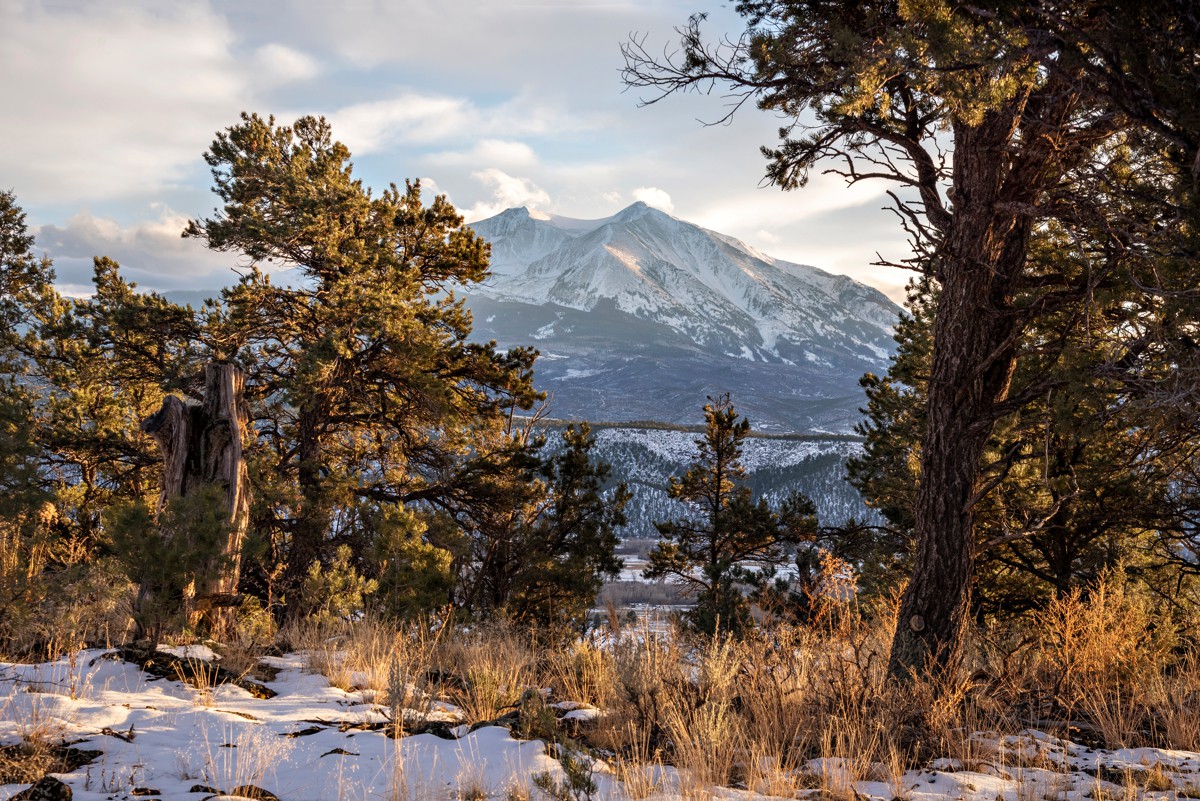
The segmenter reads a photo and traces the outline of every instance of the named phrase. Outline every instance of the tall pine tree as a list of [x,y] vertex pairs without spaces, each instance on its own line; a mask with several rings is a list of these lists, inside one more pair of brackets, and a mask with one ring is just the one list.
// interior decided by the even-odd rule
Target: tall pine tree
[[[1057,316],[1060,324],[1087,328],[1089,300],[1099,288],[1134,277],[1134,285],[1159,298],[1171,289],[1139,274],[1147,253],[1189,224],[1193,211],[1178,203],[1170,187],[1185,176],[1194,179],[1200,132],[1185,86],[1195,87],[1200,71],[1195,55],[1200,31],[1186,4],[1171,0],[1114,9],[1101,2],[987,3],[962,6],[940,0],[882,4],[852,0],[744,0],[736,6],[749,22],[739,40],[710,45],[699,32],[704,15],[696,15],[682,32],[680,58],[662,62],[636,39],[625,46],[627,83],[660,90],[650,103],[676,92],[725,85],[739,98],[786,117],[779,146],[765,149],[768,179],[785,189],[801,187],[819,164],[853,183],[871,180],[891,182],[896,212],[911,237],[913,257],[904,263],[937,281],[919,459],[920,480],[912,502],[915,543],[912,572],[903,596],[889,664],[892,676],[954,672],[960,663],[978,557],[976,526],[981,502],[996,486],[985,473],[988,446],[1000,422],[1060,382],[1052,371],[1013,394],[1013,376],[1033,322]],[[1084,270],[1063,270],[1037,259],[1034,236],[1053,224],[1082,247]],[[1142,206],[1145,218],[1122,213],[1151,187],[1130,179],[1130,159],[1112,157],[1125,144],[1140,154],[1160,154],[1156,207]],[[1182,255],[1174,263],[1196,272],[1195,259]]]
[[[275,533],[286,562],[279,581],[291,614],[303,613],[300,589],[313,564],[330,559],[338,543],[362,551],[357,520],[381,506],[420,503],[462,516],[488,487],[483,479],[522,449],[498,433],[510,408],[528,408],[536,397],[531,385],[532,350],[468,342],[472,319],[453,289],[486,277],[488,249],[443,196],[424,206],[420,184],[392,185],[377,196],[353,176],[349,150],[334,139],[327,121],[306,116],[289,127],[255,115],[243,115],[242,122],[218,134],[206,156],[223,206],[208,219],[193,221],[185,232],[216,250],[240,253],[247,274],[224,298],[225,307],[212,332],[217,357],[234,359],[248,372],[247,392],[256,403],[260,441],[268,448],[276,488],[263,494],[270,506],[259,505],[259,525]],[[275,284],[263,269],[289,270],[290,285]]]

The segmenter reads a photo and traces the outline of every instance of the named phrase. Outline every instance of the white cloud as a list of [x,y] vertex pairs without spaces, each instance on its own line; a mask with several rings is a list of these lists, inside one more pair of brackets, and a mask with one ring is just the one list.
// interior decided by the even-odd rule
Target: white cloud
[[765,229],[761,229],[755,232],[755,237],[760,241],[769,245],[778,245],[782,240],[777,234]]
[[674,205],[669,194],[665,191],[656,187],[640,187],[633,190],[632,197],[637,201],[641,201],[652,207],[670,214],[674,212]]
[[78,202],[151,193],[184,177],[199,161],[215,130],[230,123],[247,104],[249,87],[232,54],[235,37],[229,26],[204,3],[172,4],[126,2],[48,4],[4,2],[0,4],[0,27],[5,33],[0,55],[0,75],[4,75],[4,113],[0,118],[0,173],[24,202]]
[[61,226],[44,225],[35,230],[37,247],[51,255],[61,284],[77,288],[90,286],[93,256],[107,256],[121,263],[123,275],[146,289],[159,290],[194,288],[216,288],[232,283],[237,277],[230,271],[239,258],[236,254],[214,252],[206,249],[198,240],[182,238],[180,234],[188,221],[186,217],[168,208],[159,207],[157,217],[122,226],[115,220],[86,213],[75,214]]
[[468,130],[476,115],[467,99],[406,93],[394,98],[343,107],[329,115],[335,137],[346,144],[354,154],[361,155],[379,151],[401,143],[431,143],[454,137],[464,130]]
[[[516,137],[575,131],[600,124],[598,118],[575,114],[534,97],[519,95],[496,105],[482,106],[465,97],[405,91],[394,97],[346,106],[328,114],[335,136],[342,141],[356,154],[369,154],[402,145],[427,145],[451,142],[469,142],[480,136],[486,137],[476,147],[497,152],[504,158],[520,157],[531,164],[532,152],[527,146],[511,140]],[[453,159],[452,155],[442,153],[437,156]]]
[[447,151],[430,155],[425,160],[436,166],[456,166],[477,167],[483,164],[495,165],[504,168],[527,168],[537,163],[537,156],[530,146],[522,142],[493,139],[483,139],[468,151]]
[[304,53],[279,43],[271,43],[258,48],[254,57],[255,71],[260,80],[270,85],[308,80],[319,74],[319,67],[316,60]]
[[473,177],[491,190],[492,202],[481,201],[474,204],[469,210],[461,210],[467,222],[473,222],[493,216],[508,208],[524,206],[532,209],[541,206],[546,206],[551,202],[548,193],[528,179],[512,176],[496,168],[489,168],[472,174]]

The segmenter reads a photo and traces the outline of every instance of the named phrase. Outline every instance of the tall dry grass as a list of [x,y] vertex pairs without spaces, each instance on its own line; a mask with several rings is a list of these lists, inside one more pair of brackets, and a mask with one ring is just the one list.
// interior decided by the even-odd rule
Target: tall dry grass
[[520,735],[560,739],[546,701],[571,700],[599,707],[603,715],[570,735],[604,755],[633,798],[664,793],[662,765],[680,769],[669,792],[694,797],[714,786],[739,787],[775,796],[794,796],[803,789],[820,788],[834,798],[853,798],[856,783],[866,780],[888,783],[902,799],[904,771],[946,756],[966,766],[1011,765],[1015,755],[997,752],[975,733],[1017,734],[1028,727],[1106,747],[1156,745],[1187,749],[1200,748],[1200,655],[1175,633],[1179,627],[1144,597],[1116,579],[1057,600],[1035,616],[973,632],[969,663],[953,682],[889,682],[885,669],[896,609],[892,600],[860,608],[852,591],[828,592],[806,623],[769,623],[740,640],[725,637],[697,640],[645,626],[548,646],[542,635],[503,624],[455,629],[423,623],[400,628],[372,619],[300,636],[314,666],[341,687],[372,690],[396,706],[415,708],[435,698],[459,707],[467,724],[507,719]]

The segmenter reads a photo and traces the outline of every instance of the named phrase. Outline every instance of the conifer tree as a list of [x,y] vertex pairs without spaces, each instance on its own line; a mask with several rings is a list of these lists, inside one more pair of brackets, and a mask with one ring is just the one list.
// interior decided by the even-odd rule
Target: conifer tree
[[[377,196],[353,177],[349,150],[334,140],[327,121],[306,116],[289,127],[255,115],[243,115],[241,122],[218,134],[206,156],[223,206],[208,219],[192,221],[185,232],[216,250],[241,254],[247,273],[238,285],[224,294],[225,309],[215,319],[210,338],[216,357],[235,360],[248,373],[247,393],[256,404],[260,443],[270,451],[277,490],[265,494],[275,505],[258,504],[257,525],[273,534],[285,564],[278,581],[292,615],[304,613],[301,588],[314,563],[330,561],[335,544],[353,542],[356,557],[364,550],[360,519],[378,505],[420,503],[458,516],[479,499],[484,477],[513,457],[514,444],[494,435],[511,407],[528,408],[536,397],[530,383],[534,351],[468,342],[471,317],[452,290],[486,277],[488,249],[443,196],[425,207],[419,182],[390,186]],[[263,268],[294,269],[291,286],[274,284]]]
[[668,577],[696,594],[696,606],[687,619],[696,631],[713,635],[718,629],[738,634],[750,624],[750,608],[742,587],[763,588],[788,558],[788,548],[813,539],[816,534],[815,509],[809,499],[798,493],[787,498],[778,509],[772,509],[763,498],[756,502],[745,483],[746,471],[741,461],[744,441],[751,431],[748,419],[739,419],[728,394],[709,401],[704,408],[706,426],[704,436],[696,441],[699,456],[681,477],[672,477],[668,489],[669,497],[687,504],[697,515],[654,524],[663,538],[651,552],[645,576],[652,579]]
[[163,632],[186,626],[187,599],[194,586],[208,583],[227,568],[221,561],[221,546],[228,536],[229,523],[223,487],[209,485],[187,495],[174,498],[155,514],[145,501],[116,502],[105,510],[105,526],[107,537],[124,573],[139,590],[132,605],[137,637],[150,639],[152,654]]
[[6,586],[8,617],[26,616],[22,626],[28,632],[59,624],[72,608],[106,607],[104,592],[124,587],[104,557],[109,547],[101,523],[103,512],[114,503],[138,501],[153,492],[155,481],[153,446],[138,430],[138,420],[160,401],[164,387],[186,384],[196,331],[190,311],[173,305],[158,296],[141,294],[120,278],[115,261],[96,259],[94,275],[95,295],[84,299],[65,298],[55,290],[52,263],[33,254],[33,240],[10,193],[0,196],[0,382],[0,524],[5,537],[1,584]]
[[11,192],[0,192],[0,639],[11,635],[20,624],[21,615],[34,603],[48,550],[48,522],[43,505],[50,500],[38,473],[40,451],[35,436],[36,400],[28,385],[27,364],[21,354],[20,344],[30,323],[29,304],[43,286],[53,281],[53,270],[48,260],[37,258],[33,252],[34,241],[25,224],[25,216]]
[[594,602],[604,578],[618,575],[621,564],[615,555],[618,529],[626,522],[624,510],[631,496],[624,484],[605,490],[612,468],[591,458],[595,438],[586,423],[564,429],[558,447],[548,453],[543,437],[533,435],[538,419],[534,417],[515,436],[530,446],[531,459],[500,479],[508,492],[495,495],[507,499],[467,529],[459,565],[460,585],[456,594],[460,606],[475,615],[500,613],[523,623],[579,625]]
[[[1121,319],[1113,306],[1130,302],[1127,294],[1113,298],[1099,292],[1092,300],[1101,308],[1086,341],[1054,317],[1040,321],[1026,334],[1038,343],[1065,336],[1056,360],[1021,359],[1013,378],[1014,394],[1052,371],[1057,384],[998,423],[984,455],[984,475],[995,487],[979,504],[975,534],[979,560],[973,602],[976,616],[1025,611],[1086,586],[1119,565],[1134,573],[1145,564],[1154,544],[1151,532],[1179,530],[1186,522],[1169,509],[1172,488],[1178,486],[1179,452],[1192,446],[1162,440],[1152,416],[1115,381],[1102,379],[1097,361],[1105,359],[1112,335],[1100,330],[1101,321]],[[927,280],[910,288],[909,311],[895,333],[899,348],[886,375],[863,377],[869,405],[859,430],[866,438],[864,452],[848,462],[849,479],[886,521],[864,563],[891,566],[888,576],[873,577],[867,589],[885,590],[898,584],[912,558],[915,488],[920,481],[919,454],[928,377],[931,324],[929,314],[936,292]]]
[[[1190,94],[1200,78],[1200,29],[1188,4],[1170,0],[1115,7],[1101,2],[870,3],[857,0],[745,0],[736,6],[749,23],[744,37],[712,45],[700,33],[704,15],[696,15],[682,31],[680,58],[662,61],[635,39],[626,46],[626,83],[660,90],[648,103],[679,91],[731,87],[735,110],[750,100],[787,118],[778,147],[766,148],[768,180],[788,190],[803,186],[818,164],[848,181],[890,181],[896,212],[910,238],[913,256],[901,264],[937,280],[919,471],[913,506],[915,549],[889,662],[892,677],[953,673],[960,665],[978,557],[976,522],[981,500],[996,487],[984,474],[987,449],[999,422],[1058,384],[1051,370],[1013,395],[1012,378],[1025,343],[1054,360],[1058,341],[1037,342],[1025,336],[1037,319],[1057,315],[1060,323],[1086,329],[1091,321],[1089,301],[1098,290],[1129,279],[1148,298],[1166,299],[1180,287],[1163,284],[1150,253],[1174,252],[1168,262],[1194,273],[1197,261],[1169,245],[1179,231],[1193,227],[1196,210],[1171,187],[1195,184],[1200,128]],[[1036,259],[1035,236],[1055,225],[1083,256],[1077,270]],[[1147,336],[1126,351],[1136,364],[1153,351],[1149,327],[1133,326]],[[1150,183],[1134,181],[1146,156],[1155,164]]]

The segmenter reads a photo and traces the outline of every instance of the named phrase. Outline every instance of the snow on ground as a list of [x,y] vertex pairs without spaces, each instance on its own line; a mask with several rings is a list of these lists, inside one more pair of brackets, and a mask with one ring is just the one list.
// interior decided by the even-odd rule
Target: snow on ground
[[[139,798],[208,799],[213,791],[192,789],[203,784],[224,791],[249,784],[266,789],[284,800],[509,798],[511,787],[529,788],[534,773],[562,774],[541,741],[516,741],[505,727],[487,726],[448,740],[427,733],[393,740],[376,731],[339,730],[337,723],[381,721],[382,709],[364,702],[363,694],[332,688],[323,677],[304,671],[305,658],[294,655],[265,661],[280,671],[267,685],[278,693],[273,699],[256,699],[243,689],[225,685],[206,693],[176,681],[154,677],[92,649],[46,665],[0,663],[0,747],[38,738],[103,752],[92,764],[59,776],[81,801]],[[870,799],[998,801],[1200,797],[1200,754],[1149,748],[1097,751],[1035,731],[1013,736],[979,733],[970,737],[970,757],[935,760],[928,768],[890,775],[884,766],[852,765],[848,760],[829,758],[810,761],[806,770],[832,797]],[[625,788],[598,763],[596,799],[628,799]],[[653,771],[662,781],[649,799],[679,798],[678,773],[661,766]],[[744,790],[713,788],[711,796],[730,799],[766,798]],[[600,712],[567,702],[559,705],[575,718],[592,719]],[[14,797],[25,785],[0,785],[0,801]],[[203,651],[190,648],[176,653],[197,659]],[[800,797],[820,798],[821,790],[800,791]]]
[[[382,720],[380,709],[362,703],[361,695],[331,687],[324,677],[302,671],[297,660],[278,660],[285,667],[268,686],[279,694],[268,700],[256,699],[243,689],[225,685],[213,689],[210,697],[180,682],[152,677],[130,664],[101,658],[103,651],[83,651],[76,660],[39,665],[0,664],[0,745],[15,744],[30,733],[61,739],[80,748],[104,751],[99,760],[70,774],[59,775],[82,801],[133,797],[135,788],[157,789],[160,798],[206,798],[214,793],[188,793],[198,783],[226,791],[245,785],[258,785],[286,801],[389,798],[401,782],[408,788],[401,795],[441,797],[466,781],[500,793],[512,777],[558,769],[541,741],[518,742],[502,727],[484,727],[453,741],[426,734],[393,740],[376,731],[339,731],[336,723]],[[0,799],[7,799],[22,789],[22,785],[0,785]],[[115,735],[133,735],[130,743]],[[330,721],[328,728],[312,721]]]

